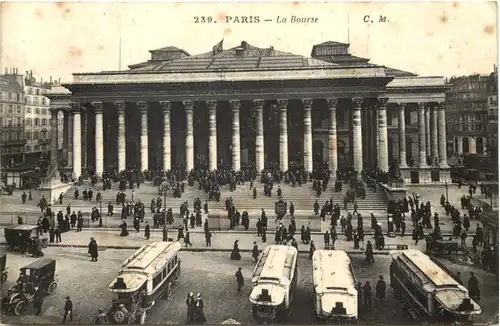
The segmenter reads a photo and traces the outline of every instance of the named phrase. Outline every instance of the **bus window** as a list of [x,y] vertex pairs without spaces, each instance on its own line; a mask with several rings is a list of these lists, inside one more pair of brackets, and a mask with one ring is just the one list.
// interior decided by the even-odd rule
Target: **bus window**
[[153,283],[153,290],[157,288],[157,286],[161,283],[162,277],[162,273],[159,273],[155,278],[154,276]]
[[167,268],[165,267],[163,271],[163,278],[165,278],[167,274]]

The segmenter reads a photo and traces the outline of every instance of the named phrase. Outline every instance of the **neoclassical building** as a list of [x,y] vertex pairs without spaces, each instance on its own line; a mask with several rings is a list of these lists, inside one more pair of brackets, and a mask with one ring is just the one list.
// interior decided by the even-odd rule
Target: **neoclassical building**
[[311,171],[315,162],[328,162],[332,171],[349,164],[360,172],[363,168],[377,166],[386,172],[393,162],[397,161],[405,181],[413,183],[443,182],[449,179],[446,148],[445,93],[447,86],[443,77],[421,77],[411,73],[371,63],[366,59],[349,54],[349,44],[330,42],[314,45],[310,58],[269,48],[255,47],[243,41],[240,45],[226,50],[216,46],[212,51],[193,56],[184,50],[172,46],[150,51],[151,59],[145,62],[129,66],[129,70],[74,74],[74,81],[54,88],[50,94],[53,118],[63,109],[65,113],[65,153],[70,168],[79,176],[84,167],[99,174],[107,167],[122,169],[131,165],[143,170],[157,166],[165,170],[182,163],[188,170],[203,162],[213,169],[221,165],[230,166],[236,170],[248,162],[254,163],[259,171],[265,167],[265,162],[279,162],[281,169],[287,170],[290,162],[302,162],[306,170]]

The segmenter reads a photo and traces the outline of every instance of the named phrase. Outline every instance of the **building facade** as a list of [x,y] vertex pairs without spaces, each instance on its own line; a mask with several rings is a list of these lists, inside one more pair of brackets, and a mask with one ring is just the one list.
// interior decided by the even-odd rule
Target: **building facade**
[[447,118],[448,125],[447,127],[448,139],[452,145],[453,153],[458,156],[469,153],[473,154],[488,155],[489,151],[488,144],[496,141],[498,134],[490,132],[491,128],[489,114],[489,106],[491,82],[492,75],[470,75],[472,76],[453,77],[449,80],[450,88],[446,94]]
[[421,77],[411,73],[370,63],[368,59],[351,56],[348,43],[327,42],[313,46],[311,57],[299,56],[269,48],[259,48],[242,41],[239,46],[224,50],[217,47],[206,53],[192,56],[185,50],[169,47],[151,51],[151,60],[131,66],[126,71],[74,74],[74,82],[62,85],[67,89],[56,89],[49,93],[53,118],[60,110],[65,112],[67,131],[64,142],[68,145],[67,157],[76,176],[82,174],[82,168],[100,175],[106,168],[125,169],[128,165],[143,170],[155,168],[168,169],[175,165],[191,170],[202,163],[212,170],[222,165],[238,170],[245,164],[254,164],[259,172],[269,163],[277,162],[282,170],[287,170],[291,162],[302,163],[307,171],[312,171],[315,163],[327,163],[332,171],[350,166],[359,172],[366,168],[378,167],[386,172],[393,163],[398,165],[406,182],[420,183],[446,181],[449,177],[446,147],[445,91],[447,87],[443,77]]
[[488,137],[488,154],[492,159],[492,161],[497,162],[498,154],[498,69],[496,65],[493,72],[490,76],[488,84],[488,133],[491,137]]
[[1,157],[0,164],[3,166],[14,166],[23,162],[24,152],[26,141],[24,137],[24,131],[25,99],[23,87],[24,81],[22,75],[18,75],[16,69],[6,69],[5,74],[0,76],[0,90],[1,94],[0,101],[0,153]]
[[[31,71],[26,71],[25,75],[19,74],[17,68],[7,69],[4,75],[0,77],[6,81],[4,85],[11,85],[11,91],[2,86],[2,106],[0,106],[0,117],[3,126],[1,138],[2,144],[3,166],[12,167],[23,165],[30,165],[42,159],[50,157],[51,145],[50,139],[51,133],[51,118],[50,101],[45,95],[54,81],[45,82],[36,80]],[[56,129],[60,134],[61,141],[58,145],[58,149],[62,149],[63,114],[60,113]]]

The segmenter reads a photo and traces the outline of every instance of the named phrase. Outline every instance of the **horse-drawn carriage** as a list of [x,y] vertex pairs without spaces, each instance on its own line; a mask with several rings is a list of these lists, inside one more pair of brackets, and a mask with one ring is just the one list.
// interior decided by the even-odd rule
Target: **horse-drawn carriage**
[[36,291],[40,291],[45,295],[54,293],[57,288],[57,276],[55,272],[56,266],[56,262],[54,259],[42,258],[20,269],[20,276],[15,285],[8,291],[7,296],[2,299],[2,308],[5,313],[13,313],[17,316],[23,314],[34,298]]

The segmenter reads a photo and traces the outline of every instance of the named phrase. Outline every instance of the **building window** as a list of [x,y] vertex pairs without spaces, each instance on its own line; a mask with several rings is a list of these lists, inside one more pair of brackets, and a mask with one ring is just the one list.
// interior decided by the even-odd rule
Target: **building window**
[[17,107],[17,113],[20,114],[22,113],[21,107],[19,104]]
[[39,118],[35,118],[35,126],[39,126],[40,123]]
[[43,105],[46,105],[46,98],[44,98],[46,97],[42,98],[42,101]]
[[0,104],[0,114],[3,114],[4,112],[3,108],[3,104]]
[[27,118],[26,121],[26,126],[31,127],[32,123],[32,122],[31,118]]
[[3,118],[0,117],[0,127],[4,126],[3,125]]
[[8,99],[11,100],[12,98],[12,93],[8,93]]
[[16,94],[17,96],[17,101],[19,102],[21,100],[20,95],[21,94]]
[[30,146],[26,146],[25,151],[27,152],[31,152],[31,147]]
[[13,106],[11,105],[9,105],[9,112],[8,113],[12,114],[13,112]]
[[36,89],[36,95],[40,95],[40,89]]
[[8,121],[8,126],[11,127],[12,125],[12,119],[9,118]]
[[30,113],[30,115],[32,111],[30,107],[27,108],[27,113]]
[[40,109],[38,108],[36,108],[35,111],[36,114],[40,114]]
[[18,140],[17,135],[17,133],[13,132],[12,131],[11,136],[13,141]]
[[47,125],[47,121],[44,117],[42,120],[42,126],[46,126]]

